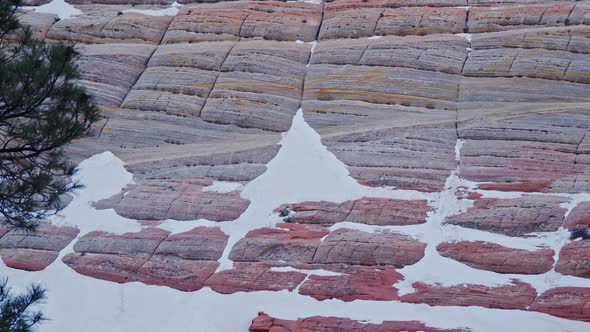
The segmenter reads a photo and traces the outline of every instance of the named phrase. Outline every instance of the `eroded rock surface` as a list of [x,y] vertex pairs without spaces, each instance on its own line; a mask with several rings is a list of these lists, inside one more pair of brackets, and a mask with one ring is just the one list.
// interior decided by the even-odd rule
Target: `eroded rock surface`
[[73,227],[57,226],[44,222],[39,224],[34,232],[25,231],[2,225],[0,233],[0,255],[4,263],[8,266],[12,268],[30,271],[39,271],[44,269],[56,260],[60,251],[66,247],[78,234],[79,230]]
[[489,308],[508,309],[515,309],[524,310],[535,300],[537,293],[533,287],[526,283],[514,281],[511,285],[492,287],[481,286],[476,284],[468,284],[448,287],[438,286],[433,286],[422,283],[415,283],[411,286],[417,291],[400,297],[402,302],[419,303],[426,303],[430,305],[453,306],[480,306]]
[[416,332],[420,331],[425,332],[460,331],[460,330],[439,329],[427,326],[421,322],[415,321],[387,321],[377,324],[356,321],[344,318],[315,316],[296,320],[286,320],[274,318],[263,313],[259,313],[257,317],[252,322],[249,331],[254,332],[289,331],[321,331],[344,330],[348,331],[395,332],[399,332],[403,331],[410,332]]
[[583,202],[576,206],[569,214],[564,221],[564,228],[571,230],[577,228],[582,228],[586,229],[590,228],[590,202]]
[[464,242],[442,243],[437,246],[437,250],[440,255],[456,260],[474,268],[491,271],[499,273],[520,274],[541,274],[551,270],[554,262],[553,257],[555,252],[550,249],[541,249],[533,251],[504,247],[497,244],[485,242],[472,242],[462,241]]
[[447,219],[447,223],[472,228],[513,236],[525,236],[529,233],[538,232],[549,232],[556,231],[561,227],[566,209],[560,206],[565,200],[561,198],[548,196],[525,196],[521,198],[511,199],[489,199],[483,198],[475,201],[474,206],[466,212],[460,215],[452,216]]
[[573,241],[563,246],[560,252],[559,259],[555,267],[556,271],[563,274],[586,278],[590,278],[590,240],[584,240],[582,241]]
[[389,301],[398,299],[397,289],[393,285],[404,277],[394,269],[378,269],[371,267],[352,266],[347,268],[331,268],[340,273],[340,275],[330,276],[310,275],[308,279],[300,286],[299,293],[303,295],[307,295],[319,300],[331,299],[335,298],[344,301],[364,300],[379,301]]
[[288,40],[292,41],[301,40],[309,42],[315,40],[322,18],[322,5],[298,2],[262,1],[241,1],[237,2],[223,2],[183,7],[178,15],[173,20],[164,39],[164,43],[193,42],[219,40],[238,40],[242,38],[257,38],[275,40]]
[[[563,248],[520,250],[493,243],[461,240],[461,228],[478,239],[508,236],[528,238],[514,241],[543,241],[530,234],[540,232],[559,243],[560,229],[587,228],[588,205],[582,194],[590,191],[590,69],[589,5],[584,1],[503,0],[336,0],[323,3],[264,1],[182,1],[177,15],[149,16],[128,9],[169,9],[173,0],[70,0],[83,14],[59,21],[55,15],[26,11],[20,20],[31,25],[35,39],[78,42],[81,83],[93,95],[104,117],[94,128],[94,135],[68,147],[68,154],[77,161],[107,150],[116,154],[134,176],[133,183],[113,197],[96,203],[96,208],[111,208],[124,217],[140,220],[146,228],[141,232],[116,235],[96,231],[82,237],[63,261],[78,273],[115,282],[137,281],[191,292],[206,286],[219,293],[285,291],[317,299],[397,301],[435,306],[478,306],[511,310],[532,310],[568,319],[589,321],[587,289],[555,286],[588,278],[588,241],[569,241]],[[278,143],[300,107],[308,124],[320,135],[322,144],[347,167],[352,177],[363,185],[408,190],[395,197],[413,197],[409,200],[368,197],[346,202],[280,202],[296,212],[282,224],[251,230],[228,250],[233,266],[215,273],[229,237],[218,229],[201,227],[176,235],[156,228],[162,219],[236,222],[250,204],[238,191],[220,192],[205,190],[219,180],[244,185],[263,174],[281,147]],[[478,273],[523,275],[505,286],[489,286],[482,279],[448,287],[432,283],[412,283],[417,291],[400,297],[395,284],[404,280],[404,266],[422,268],[425,254],[457,260]],[[336,317],[312,317],[289,321],[262,315],[254,320],[251,330],[440,331],[420,322],[385,322],[373,325]],[[34,270],[46,267],[68,243],[62,236],[75,237],[74,230],[38,235],[53,247],[43,250],[5,233],[0,252],[7,266]],[[461,204],[475,204],[464,212],[437,220],[447,210],[457,208],[446,192],[459,178],[471,181],[455,193]],[[526,278],[550,279],[552,288],[539,295]],[[444,240],[434,253],[430,230],[440,230]],[[553,249],[560,251],[555,271],[568,277],[553,279]],[[582,201],[565,217],[570,197]],[[342,229],[338,222],[353,222],[356,229]],[[40,5],[47,0],[27,0],[28,5]],[[240,218],[238,228],[253,221]],[[427,192],[429,200],[415,199]]]
[[149,220],[163,220],[167,219],[186,220],[206,219],[216,221],[233,220],[238,218],[249,205],[249,201],[241,198],[238,191],[223,194],[212,191],[204,191],[206,187],[214,183],[210,180],[191,180],[180,181],[147,180],[139,185],[131,185],[119,194],[111,198],[98,202],[95,207],[104,209],[114,208],[117,213],[130,219]]
[[215,271],[218,265],[217,259],[221,256],[227,241],[227,236],[217,228],[197,227],[190,231],[172,235],[168,232],[157,228],[147,228],[137,233],[128,233],[120,235],[115,235],[103,232],[91,232],[82,237],[74,246],[75,253],[68,254],[63,258],[63,262],[79,273],[89,276],[119,283],[138,281],[150,285],[156,285],[172,287],[184,291],[194,291],[200,289],[204,283]]
[[296,213],[287,219],[292,222],[307,224],[332,224],[340,222],[351,222],[372,225],[412,225],[424,223],[426,221],[427,213],[430,209],[426,201],[413,201],[378,198],[365,198],[357,200],[340,203],[335,203],[322,201],[318,202],[306,202],[295,204],[288,204],[278,209],[279,211],[287,208]]
[[590,288],[576,287],[562,287],[558,288],[550,289],[537,297],[530,307],[529,310],[537,311],[568,319],[572,319],[590,322]]

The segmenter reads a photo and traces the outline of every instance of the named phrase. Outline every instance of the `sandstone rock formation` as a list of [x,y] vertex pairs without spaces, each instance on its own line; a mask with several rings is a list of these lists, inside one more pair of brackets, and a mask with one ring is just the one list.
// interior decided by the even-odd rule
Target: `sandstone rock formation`
[[[91,93],[105,117],[94,127],[94,135],[67,147],[74,162],[108,150],[123,160],[134,181],[115,196],[93,203],[97,209],[113,209],[118,215],[143,223],[143,231],[116,235],[106,231],[84,234],[62,261],[77,273],[118,283],[135,282],[193,292],[205,287],[231,299],[277,292],[318,306],[349,306],[365,300],[376,308],[394,302],[429,313],[429,306],[464,307],[465,316],[509,313],[511,317],[539,319],[526,311],[549,314],[542,318],[552,322],[558,317],[590,323],[590,287],[581,287],[590,275],[589,241],[567,241],[564,229],[589,228],[590,156],[590,7],[587,1],[499,0],[337,0],[321,2],[179,0],[179,13],[154,16],[128,9],[169,10],[174,0],[67,0],[83,13],[61,21],[56,15],[25,10],[20,20],[32,26],[34,37],[52,42],[74,41],[80,53],[81,84]],[[365,187],[363,193],[345,202],[290,200],[254,215],[243,212],[257,203],[237,190],[223,191],[207,190],[220,180],[246,185],[264,173],[280,149],[281,132],[288,131],[299,108],[328,151],[347,167],[351,177]],[[33,236],[22,236],[0,227],[0,254],[7,266],[37,271],[48,266],[77,234],[77,229],[50,227]],[[447,331],[422,322],[401,320],[397,319],[374,324],[340,317],[312,317],[287,320],[261,314],[252,321],[250,331]],[[178,219],[183,226],[200,219],[217,222],[223,228],[199,227],[175,235],[158,227],[161,219]],[[448,263],[453,280],[431,270],[431,263]],[[286,207],[295,212],[279,224],[276,213]],[[400,291],[398,283],[414,286],[415,292]],[[493,278],[471,280],[465,271]],[[540,244],[536,250],[515,249],[531,243]],[[386,192],[393,196],[374,197],[364,193]],[[414,269],[430,272],[415,280]],[[26,0],[29,5],[45,4],[48,0]]]
[[340,203],[341,204],[322,201],[320,202],[306,202],[295,204],[288,204],[278,209],[279,211],[287,208],[296,213],[287,219],[292,222],[308,224],[332,224],[345,221],[373,225],[411,225],[424,223],[426,218],[427,213],[430,209],[426,201],[412,201],[391,199],[375,198],[365,198],[357,200]]
[[589,309],[590,303],[590,288],[563,287],[551,289],[538,296],[532,304],[529,309],[530,310],[542,312],[568,319],[573,319],[590,322],[590,313]]
[[121,283],[126,282],[138,281],[146,284],[167,286],[186,291],[194,291],[200,289],[207,278],[213,274],[218,265],[217,259],[221,256],[227,241],[227,236],[219,230],[214,228],[198,227],[190,231],[172,235],[168,232],[155,228],[148,228],[136,233],[128,233],[121,235],[115,235],[102,232],[91,232],[82,237],[74,246],[75,253],[68,254],[62,259],[66,264],[79,273],[97,278]]
[[586,240],[584,241],[574,241],[563,246],[560,252],[559,259],[555,267],[556,271],[563,274],[586,278],[590,278],[590,241]]
[[462,330],[457,330],[439,329],[427,326],[417,321],[386,321],[379,324],[360,322],[344,318],[315,316],[296,320],[284,320],[271,317],[264,313],[259,313],[257,317],[253,319],[249,331],[254,332],[289,331],[320,331],[343,330],[349,331],[394,332],[399,332],[403,331],[410,332],[436,332],[449,331],[457,332]]
[[30,271],[38,271],[44,269],[56,260],[60,251],[66,247],[78,235],[79,229],[72,227],[63,227],[55,226],[49,223],[41,223],[33,233],[9,227],[3,224],[0,228],[0,255],[4,263],[10,267]]
[[541,274],[551,270],[554,262],[553,260],[554,252],[550,249],[540,249],[535,251],[531,251],[504,247],[493,243],[479,242],[456,242],[454,243],[442,243],[437,246],[437,250],[441,255],[461,262],[475,268],[501,273],[518,274]]
[[590,202],[583,202],[576,206],[570,213],[564,221],[564,227],[570,230],[577,228],[586,228],[584,229],[590,228]]
[[430,305],[455,306],[480,306],[489,308],[508,309],[516,309],[525,310],[535,299],[538,293],[529,284],[517,281],[513,281],[511,285],[493,287],[489,287],[472,284],[468,284],[448,287],[438,286],[433,286],[422,283],[415,283],[411,286],[417,291],[400,297],[402,302],[419,303],[426,303]]
[[250,204],[247,200],[240,198],[238,190],[227,194],[223,194],[202,190],[214,183],[210,180],[178,180],[174,181],[152,180],[147,180],[139,185],[131,185],[118,195],[106,200],[101,201],[96,204],[96,208],[103,209],[113,208],[119,214],[130,219],[157,220],[169,219],[182,220],[188,220],[205,219],[217,221],[232,220],[237,219]]
[[565,201],[560,198],[548,196],[523,196],[525,197],[514,199],[489,199],[483,198],[475,201],[474,207],[462,214],[448,218],[447,223],[499,233],[514,236],[525,236],[529,233],[538,232],[547,232],[556,231],[561,227],[565,211],[559,204]]
[[303,295],[307,295],[319,300],[322,300],[335,298],[343,301],[366,300],[389,301],[399,299],[396,288],[392,286],[404,277],[393,269],[376,269],[372,267],[367,267],[353,266],[346,268],[334,268],[342,275],[330,276],[326,276],[310,275],[308,279],[299,287],[299,293]]
[[235,267],[231,270],[227,270],[216,273],[208,279],[206,285],[217,292],[224,294],[229,294],[237,292],[265,291],[277,291],[284,290],[293,291],[305,278],[305,274],[291,271],[284,272],[278,271],[271,271],[269,266],[259,263],[252,264],[236,263]]

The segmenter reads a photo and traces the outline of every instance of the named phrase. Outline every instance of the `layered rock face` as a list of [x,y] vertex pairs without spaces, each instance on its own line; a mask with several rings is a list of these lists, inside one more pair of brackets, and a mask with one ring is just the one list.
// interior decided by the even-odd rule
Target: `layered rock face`
[[295,320],[286,320],[274,318],[264,313],[259,313],[257,317],[252,320],[249,331],[254,332],[287,331],[330,331],[335,330],[358,331],[372,331],[370,332],[385,331],[391,332],[398,331],[414,332],[421,331],[426,332],[459,331],[463,330],[440,329],[428,326],[416,321],[386,321],[379,324],[365,323],[343,318],[315,316],[307,318]]
[[22,230],[16,229],[4,224],[0,225],[0,255],[4,263],[11,268],[20,269],[30,271],[39,271],[44,269],[56,260],[60,251],[66,247],[78,235],[79,229],[72,227],[60,227],[47,223],[41,223],[33,233]]
[[[83,14],[59,21],[56,15],[26,11],[20,20],[33,26],[34,37],[52,42],[75,41],[80,52],[81,84],[93,95],[105,118],[94,127],[94,135],[68,147],[68,153],[76,162],[108,149],[122,159],[134,180],[116,195],[93,203],[97,210],[113,209],[118,215],[148,225],[138,232],[115,234],[105,230],[83,234],[62,261],[76,273],[117,283],[138,282],[189,292],[207,288],[230,299],[253,296],[251,305],[262,311],[258,298],[276,292],[306,303],[355,309],[359,302],[390,313],[392,304],[439,315],[463,306],[466,312],[501,316],[558,319],[590,322],[589,240],[569,241],[567,230],[590,227],[590,6],[586,1],[494,0],[337,0],[326,2],[238,1],[181,1],[176,14],[150,16],[141,10],[170,10],[174,0],[71,0]],[[278,144],[299,109],[326,149],[362,188],[345,200],[293,199],[252,214],[248,209],[266,205],[239,190],[265,173],[282,146]],[[250,331],[448,331],[422,322],[389,319],[377,324],[342,317],[312,316],[296,307],[297,319],[290,320],[261,314],[252,321]],[[48,266],[77,234],[77,230],[52,226],[31,237],[0,230],[0,254],[7,266],[37,271]],[[175,234],[165,229],[159,221],[168,220],[205,225]],[[219,182],[234,182],[229,190],[218,189]],[[309,160],[292,162],[293,170]],[[469,330],[470,326],[456,325],[457,330]],[[31,6],[48,2],[28,0]]]
[[554,263],[553,257],[555,253],[550,249],[541,249],[534,251],[504,247],[495,243],[477,242],[468,242],[464,242],[446,243],[442,243],[437,246],[437,250],[441,255],[458,261],[475,268],[499,273],[522,274],[542,274],[551,270]]
[[559,205],[565,202],[562,198],[558,198],[549,196],[523,196],[522,198],[512,199],[489,199],[483,198],[476,201],[473,208],[464,213],[448,218],[446,223],[459,225],[466,227],[486,230],[491,232],[505,234],[511,236],[525,236],[529,233],[538,232],[546,232],[557,231],[562,224],[566,210]]
[[427,214],[430,209],[426,201],[409,201],[393,199],[373,198],[364,198],[353,201],[348,201],[343,203],[321,202],[304,202],[296,204],[289,204],[281,207],[278,211],[283,211],[285,208],[296,213],[287,219],[288,221],[306,224],[332,224],[340,222],[351,222],[372,225],[412,225],[425,223]]
[[207,278],[213,274],[218,265],[217,259],[221,256],[228,237],[218,229],[201,227],[183,233],[170,235],[169,232],[154,228],[149,228],[137,233],[127,233],[119,236],[102,232],[91,232],[81,238],[74,246],[75,253],[67,254],[63,260],[65,264],[82,274],[119,283],[137,281],[153,285],[164,285],[185,291],[194,291],[200,289]]

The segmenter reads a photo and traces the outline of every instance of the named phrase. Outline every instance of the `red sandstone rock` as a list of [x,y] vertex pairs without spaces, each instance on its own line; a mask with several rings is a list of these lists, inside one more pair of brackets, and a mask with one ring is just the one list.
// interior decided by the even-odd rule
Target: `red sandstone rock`
[[398,267],[415,264],[424,256],[425,244],[406,236],[393,233],[370,233],[348,229],[339,229],[331,233],[322,241],[313,258],[314,263],[332,264],[339,263],[355,265],[386,265]]
[[478,241],[474,242],[462,241],[464,242],[446,243],[442,243],[437,246],[438,252],[443,256],[456,260],[474,268],[501,273],[536,274],[541,274],[547,272],[552,269],[554,251],[550,249],[543,249],[531,251],[506,247],[492,243]]
[[78,273],[91,277],[119,283],[123,283],[128,282],[131,277],[136,273],[147,260],[143,257],[138,257],[106,254],[84,253],[71,253],[62,258],[63,262]]
[[499,31],[513,29],[523,29],[528,27],[559,26],[575,24],[576,19],[570,19],[575,5],[571,3],[555,4],[549,3],[545,4],[522,6],[508,6],[489,8],[491,7],[473,7],[469,14],[468,24],[469,32],[482,32]]
[[241,37],[250,38],[259,38],[275,40],[288,40],[293,41],[297,40],[310,41],[314,40],[322,18],[322,5],[306,3],[290,3],[275,1],[251,1],[237,3],[225,2],[183,7],[179,13],[173,20],[164,38],[165,43],[224,40],[237,40]]
[[58,257],[59,252],[69,244],[78,234],[79,230],[73,227],[59,227],[45,222],[38,225],[36,231],[30,233],[20,230],[7,227],[0,227],[0,234],[4,233],[0,239],[0,255],[7,266],[17,269],[32,271],[37,271],[45,269],[48,266]]
[[555,267],[556,271],[563,274],[586,278],[590,278],[590,240],[583,240],[581,241],[573,241],[563,246],[560,252],[559,259]]
[[138,43],[159,44],[165,33],[172,19],[170,16],[151,16],[130,12],[125,13],[118,11],[115,6],[109,6],[96,5],[87,8],[82,15],[69,18],[65,20],[59,20],[52,26],[47,34],[47,39],[58,41],[71,41],[85,43],[102,43],[121,42]]
[[195,220],[201,218],[216,221],[232,220],[236,219],[246,210],[250,202],[240,197],[239,191],[234,191],[227,193],[220,193],[202,190],[214,182],[209,179],[197,179],[193,180],[150,180],[142,181],[136,185],[130,185],[122,193],[96,203],[97,208],[114,208],[118,214],[131,219],[156,219]]
[[168,236],[158,247],[153,255],[170,256],[174,256],[185,259],[192,260],[210,260],[214,261],[220,258],[227,243],[228,236],[218,228],[206,227],[197,227],[189,231]]
[[433,328],[425,325],[417,321],[385,321],[379,324],[360,322],[344,318],[315,316],[296,320],[284,320],[271,317],[264,313],[260,312],[257,318],[253,319],[249,331],[254,332],[287,332],[308,331],[312,332],[329,331],[371,332],[440,332],[445,331],[449,332],[454,331],[454,332],[463,331],[460,329],[454,329],[450,330]]
[[58,252],[32,249],[24,249],[0,249],[0,255],[6,266],[16,269],[31,271],[39,271],[44,269],[52,263],[58,256]]
[[575,228],[590,228],[590,202],[582,202],[573,209],[564,221],[564,228],[571,230]]
[[267,290],[272,291],[287,290],[291,291],[297,287],[305,278],[305,274],[297,272],[287,272],[271,271],[268,265],[260,263],[234,263],[234,269],[222,271],[214,274],[206,281],[206,286],[219,293],[228,294],[242,291],[246,292]]
[[341,203],[335,203],[323,201],[319,202],[305,202],[292,205],[286,205],[282,207],[288,207],[297,213],[289,219],[294,222],[317,224],[330,224],[345,221],[373,225],[411,225],[424,223],[426,220],[426,215],[430,208],[426,201],[412,201],[382,198],[363,198],[358,200]]
[[357,300],[372,300],[389,301],[398,299],[397,290],[393,285],[404,277],[393,269],[389,269],[381,270],[370,267],[354,267],[346,269],[341,269],[337,271],[345,274],[337,276],[324,276],[310,275],[308,279],[303,283],[299,289],[299,294],[308,295],[316,299],[321,300],[336,298],[347,302]]
[[435,3],[419,2],[420,7],[409,7],[417,4],[410,2],[403,4],[398,2],[374,1],[370,3],[354,1],[337,1],[327,3],[319,36],[321,40],[333,38],[353,38],[366,37],[374,35],[406,35],[440,33],[457,33],[462,32],[465,26],[466,15],[467,11],[463,8],[453,7],[427,7]]
[[472,284],[460,285],[450,287],[434,286],[418,282],[413,284],[416,292],[402,296],[400,301],[412,303],[425,303],[429,305],[440,306],[480,306],[489,308],[508,309],[516,309],[523,310],[531,304],[537,295],[536,291],[533,287],[526,283],[514,280],[511,285],[492,287]]
[[287,224],[279,224],[279,228],[274,229],[268,228],[264,228],[251,231],[246,236],[235,244],[229,256],[230,259],[237,262],[287,262],[293,264],[312,263],[321,238],[328,234],[327,229],[317,226],[309,225]]
[[488,190],[505,191],[528,192],[541,192],[551,184],[551,181],[521,181],[523,182],[501,183],[486,183],[478,185],[478,189]]
[[566,201],[562,198],[547,196],[524,196],[520,198],[510,199],[492,199],[484,198],[475,201],[474,206],[465,213],[447,218],[447,223],[472,228],[513,236],[524,236],[529,233],[536,232],[548,232],[558,230],[561,225],[566,210],[559,205]]
[[590,322],[590,288],[578,287],[560,287],[558,288],[550,289],[537,297],[530,307],[529,310],[541,312],[568,319]]
[[215,271],[227,241],[227,236],[217,228],[198,227],[187,232],[171,235],[166,231],[155,228],[146,228],[140,232],[115,235],[102,232],[92,232],[82,237],[74,247],[76,252],[65,256],[63,262],[79,273],[96,278],[122,283],[136,281],[152,285],[166,286],[185,291],[194,291],[202,288],[204,283]]
[[137,270],[137,274],[130,278],[128,281],[138,281],[150,285],[168,286],[183,291],[195,291],[203,287],[204,282],[215,272],[219,264],[217,261],[179,259],[173,256],[163,256],[155,255]]

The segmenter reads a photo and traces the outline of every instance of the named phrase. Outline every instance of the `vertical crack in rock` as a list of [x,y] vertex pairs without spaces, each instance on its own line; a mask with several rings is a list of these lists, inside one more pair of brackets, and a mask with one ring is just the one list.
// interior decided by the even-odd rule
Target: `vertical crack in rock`
[[573,171],[576,172],[574,178],[572,185],[572,190],[575,191],[576,185],[581,172],[577,172],[576,171],[577,160],[580,154],[579,149],[581,145],[585,139],[588,133],[584,133],[583,137],[582,138],[578,143],[575,150],[575,155],[573,163]]
[[[141,73],[135,78],[129,89],[125,95],[121,100],[121,102],[118,106],[118,108],[121,108],[124,102],[129,94],[133,89],[138,82],[141,77],[146,70],[150,60],[155,53],[159,46],[158,44],[150,53],[148,57],[145,59],[143,69]],[[165,31],[164,34],[162,35],[165,35]]]
[[324,23],[324,18],[325,12],[326,2],[322,1],[322,11],[320,19],[320,23],[317,30],[315,38],[316,43],[318,40],[319,42],[319,37],[323,23]]
[[237,36],[240,38],[242,38],[242,30],[245,23],[250,16],[250,13],[248,13],[244,18],[241,23],[240,27],[239,27]]
[[107,117],[105,122],[101,127],[98,134],[98,138],[100,138],[101,137],[104,130],[110,120],[111,119]]
[[[222,69],[224,64],[231,54],[234,48],[239,42],[240,41],[236,41],[231,47],[228,51],[223,60],[220,64],[217,71],[217,74],[212,84],[210,89],[207,94],[197,115],[199,117],[201,117],[201,114],[207,103],[208,102],[212,92],[214,90],[218,80],[222,72],[221,69]],[[206,120],[202,119],[204,120],[202,121],[208,121]]]

